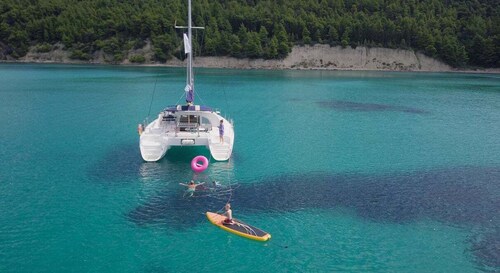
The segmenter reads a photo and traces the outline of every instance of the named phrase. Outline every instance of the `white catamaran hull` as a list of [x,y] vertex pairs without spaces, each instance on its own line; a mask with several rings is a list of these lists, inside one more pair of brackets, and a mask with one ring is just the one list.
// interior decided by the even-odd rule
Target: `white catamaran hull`
[[[234,138],[234,129],[231,123],[216,112],[211,111],[189,110],[181,110],[182,106],[176,106],[176,108],[171,108],[161,112],[158,118],[146,126],[145,130],[140,137],[140,147],[142,158],[148,162],[154,162],[160,160],[172,146],[202,146],[208,148],[212,157],[218,161],[224,161],[229,159],[232,153]],[[224,141],[220,143],[219,128],[220,120],[223,120],[224,128]],[[188,108],[199,109],[199,106],[192,106]]]

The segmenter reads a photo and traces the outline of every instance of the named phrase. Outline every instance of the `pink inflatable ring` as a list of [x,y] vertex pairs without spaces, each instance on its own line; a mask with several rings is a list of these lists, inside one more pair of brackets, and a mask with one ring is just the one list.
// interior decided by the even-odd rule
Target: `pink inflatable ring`
[[202,172],[207,169],[209,163],[207,158],[203,156],[200,155],[193,158],[193,159],[191,162],[191,167],[193,171],[198,173]]

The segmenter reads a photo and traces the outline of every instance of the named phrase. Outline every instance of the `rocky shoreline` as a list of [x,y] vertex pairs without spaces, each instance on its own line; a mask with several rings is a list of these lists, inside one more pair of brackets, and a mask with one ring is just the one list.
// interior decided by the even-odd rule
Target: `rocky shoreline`
[[[195,61],[196,67],[244,69],[300,69],[323,70],[370,70],[393,71],[418,71],[443,72],[500,73],[500,69],[493,69],[467,70],[454,68],[440,61],[411,50],[397,49],[360,47],[354,48],[331,47],[328,45],[316,45],[312,46],[294,46],[292,51],[285,59],[279,60],[249,59],[240,59],[228,57],[196,57]],[[106,54],[100,50],[94,53],[91,61],[80,61],[69,58],[69,52],[58,47],[50,52],[39,53],[32,50],[25,56],[18,60],[7,60],[7,62],[40,63],[92,64],[109,64]],[[164,63],[151,62],[153,53],[149,43],[144,48],[129,51],[125,60],[117,65],[165,66],[181,67],[185,65],[184,61],[174,58]],[[144,56],[145,62],[140,64],[130,62],[129,58],[136,55]]]

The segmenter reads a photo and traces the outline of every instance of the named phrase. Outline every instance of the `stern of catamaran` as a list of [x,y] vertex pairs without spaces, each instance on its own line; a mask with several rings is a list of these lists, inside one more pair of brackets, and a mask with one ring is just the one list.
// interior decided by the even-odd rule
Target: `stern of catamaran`
[[[218,111],[214,111],[209,107],[197,105],[187,106],[179,105],[170,106],[160,113],[157,119],[147,125],[142,134],[140,142],[141,154],[144,160],[150,162],[158,161],[165,155],[169,148],[176,146],[203,146],[208,148],[213,158],[218,161],[224,161],[229,159],[232,153],[234,141],[234,131],[233,124],[228,120],[221,116]],[[224,128],[223,142],[220,141],[219,130],[220,120],[223,120]]]

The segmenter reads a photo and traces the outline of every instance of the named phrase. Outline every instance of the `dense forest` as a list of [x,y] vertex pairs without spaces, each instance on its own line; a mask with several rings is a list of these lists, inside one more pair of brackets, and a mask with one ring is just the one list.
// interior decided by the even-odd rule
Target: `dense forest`
[[[285,58],[293,45],[316,44],[329,44],[333,46],[351,47],[362,46],[413,49],[442,60],[455,67],[500,67],[500,9],[498,0],[217,0],[193,0],[193,26],[204,26],[205,30],[194,30],[194,46],[197,55],[225,56],[274,59]],[[48,52],[60,46],[71,52],[71,58],[85,60],[92,59],[92,53],[101,49],[111,57],[111,62],[121,62],[130,49],[142,48],[147,43],[151,43],[156,61],[163,62],[173,57],[181,58],[182,32],[173,25],[187,25],[187,0],[1,0],[0,5],[0,59],[23,57],[32,46],[38,52]],[[144,62],[144,56],[136,55],[129,59],[134,62]]]

